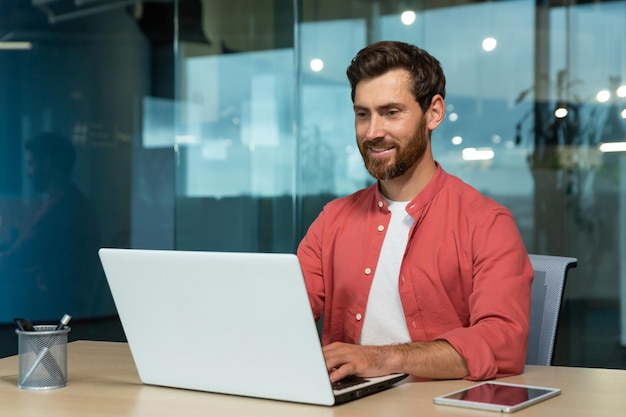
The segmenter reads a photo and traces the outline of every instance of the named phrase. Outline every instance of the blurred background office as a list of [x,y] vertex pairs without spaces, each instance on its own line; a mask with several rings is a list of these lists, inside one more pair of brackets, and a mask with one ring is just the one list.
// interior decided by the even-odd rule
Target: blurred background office
[[[435,156],[445,169],[512,209],[529,252],[578,257],[578,267],[569,273],[556,345],[555,364],[626,369],[626,1],[314,0],[2,0],[0,6],[0,261],[30,231],[55,196],[35,186],[29,175],[28,140],[43,132],[67,138],[76,153],[70,180],[93,208],[100,245],[109,247],[276,252],[291,252],[326,201],[371,184],[354,142],[353,115],[345,69],[353,55],[368,43],[384,39],[402,40],[424,47],[441,61],[448,79],[447,119],[432,137]],[[17,353],[13,317],[55,322],[65,313],[73,314],[71,339],[124,340],[124,335],[100,269],[86,270],[71,279],[55,270],[56,282],[24,288],[26,277],[7,267],[0,271],[0,356]],[[64,241],[67,230],[90,232],[83,215],[73,215],[60,230],[54,257],[77,262],[96,251],[85,247],[87,255],[70,250]],[[49,297],[50,303],[32,302],[52,286],[70,293],[81,287],[80,298]]]

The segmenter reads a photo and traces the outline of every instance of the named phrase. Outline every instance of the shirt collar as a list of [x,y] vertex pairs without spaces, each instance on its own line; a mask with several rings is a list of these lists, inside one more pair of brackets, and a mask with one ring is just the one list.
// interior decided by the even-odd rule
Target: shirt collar
[[[447,179],[448,175],[438,162],[436,162],[436,173],[423,190],[410,201],[407,205],[407,212],[410,214],[417,212],[430,202],[439,192],[443,187]],[[376,197],[375,200],[377,205],[382,208],[388,211],[387,203],[380,190],[379,181],[371,187],[374,187]]]

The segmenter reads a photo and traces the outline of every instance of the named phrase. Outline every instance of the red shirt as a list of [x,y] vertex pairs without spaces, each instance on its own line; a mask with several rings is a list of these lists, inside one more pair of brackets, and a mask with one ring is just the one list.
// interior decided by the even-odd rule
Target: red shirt
[[[426,187],[407,206],[407,211],[414,219],[400,271],[398,287],[408,329],[413,341],[446,340],[465,358],[469,371],[468,379],[480,380],[523,372],[529,327],[530,299],[533,270],[519,232],[510,211],[443,170],[439,165],[436,174]],[[368,296],[390,215],[386,202],[375,185],[351,195],[329,202],[311,226],[297,249],[315,318],[323,317],[322,344],[340,341],[356,344],[362,327]]]

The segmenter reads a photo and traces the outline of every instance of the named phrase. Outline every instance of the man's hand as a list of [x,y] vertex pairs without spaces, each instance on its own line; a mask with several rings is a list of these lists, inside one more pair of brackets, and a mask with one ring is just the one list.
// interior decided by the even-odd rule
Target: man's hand
[[462,378],[468,375],[468,370],[464,359],[448,342],[441,340],[429,342],[416,342],[408,344],[381,346],[363,346],[337,342],[332,343],[322,347],[331,381],[334,382],[350,375],[365,377],[372,377],[386,375],[393,373],[406,373],[414,376],[438,379],[453,379]]
[[332,383],[352,374],[353,375],[367,377],[381,376],[393,373],[387,369],[385,362],[385,351],[384,347],[376,346],[363,346],[337,342],[322,347],[330,377]]

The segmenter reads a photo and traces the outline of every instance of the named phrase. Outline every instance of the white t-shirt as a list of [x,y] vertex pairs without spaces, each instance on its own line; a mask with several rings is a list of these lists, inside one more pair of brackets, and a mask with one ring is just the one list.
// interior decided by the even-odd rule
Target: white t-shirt
[[411,341],[399,295],[398,284],[401,264],[408,240],[410,230],[414,220],[406,211],[407,202],[395,202],[387,200],[389,208],[392,214],[382,247],[369,295],[363,325],[358,343],[362,345],[382,345],[406,343]]

